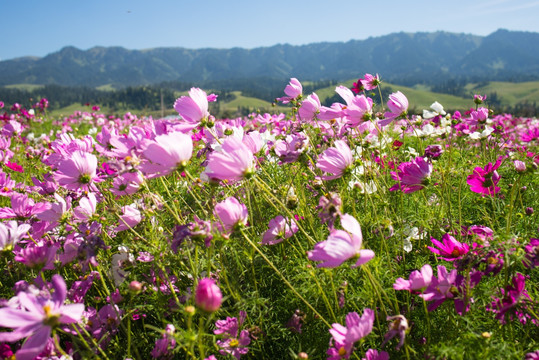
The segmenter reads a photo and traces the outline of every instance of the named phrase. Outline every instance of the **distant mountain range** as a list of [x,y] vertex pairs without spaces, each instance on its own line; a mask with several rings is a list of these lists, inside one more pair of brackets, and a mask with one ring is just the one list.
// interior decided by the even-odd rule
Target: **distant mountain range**
[[396,33],[384,36],[345,42],[327,42],[296,46],[286,44],[250,49],[237,48],[225,49],[213,49],[157,48],[145,50],[129,50],[119,47],[95,47],[85,51],[70,46],[41,58],[26,57],[0,61],[0,86],[15,84],[51,84],[96,87],[109,84],[117,87],[153,84],[169,81],[200,82],[258,78],[286,79],[296,77],[303,81],[335,80],[340,81],[362,76],[365,72],[381,74],[384,79],[405,84],[440,81],[449,79],[522,81],[539,79],[539,33],[499,30],[485,37],[473,35],[442,32],[424,33]]

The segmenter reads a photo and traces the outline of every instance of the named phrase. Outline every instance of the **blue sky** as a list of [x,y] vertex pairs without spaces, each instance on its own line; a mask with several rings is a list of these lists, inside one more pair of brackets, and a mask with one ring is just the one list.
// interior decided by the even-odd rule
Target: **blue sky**
[[182,47],[191,49],[208,47],[221,48],[241,47],[250,48],[286,43],[296,45],[327,41],[347,41],[353,39],[360,40],[402,31],[409,32],[424,32],[443,31],[487,35],[500,28],[515,30],[539,32],[539,0],[454,0],[450,1],[426,0],[384,0],[380,1],[342,0],[335,2],[319,0],[296,1],[220,0],[47,0],[0,0],[1,28],[0,61],[22,56],[44,56],[69,45],[85,50],[97,46],[120,46],[130,49],[143,49],[157,47]]

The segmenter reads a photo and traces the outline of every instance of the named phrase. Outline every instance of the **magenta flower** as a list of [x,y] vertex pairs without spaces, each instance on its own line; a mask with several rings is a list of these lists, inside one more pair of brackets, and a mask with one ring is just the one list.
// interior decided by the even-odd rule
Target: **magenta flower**
[[145,157],[151,161],[151,164],[145,164],[140,168],[145,174],[158,173],[162,176],[170,173],[176,169],[181,169],[185,168],[192,155],[193,149],[193,142],[191,136],[178,132],[156,136],[154,140],[148,143],[143,153]]
[[494,301],[486,309],[493,312],[496,314],[495,318],[499,320],[504,325],[508,320],[511,321],[515,315],[521,323],[525,323],[529,315],[525,314],[523,311],[527,309],[529,303],[531,303],[531,299],[528,293],[525,289],[525,283],[526,281],[524,275],[517,273],[512,279],[512,284],[505,287],[506,288],[500,290],[502,297],[500,298],[494,298]]
[[366,307],[361,317],[355,312],[348,313],[346,317],[346,327],[337,323],[332,324],[332,329],[328,330],[332,336],[330,343],[330,348],[327,352],[328,360],[339,360],[343,358],[348,359],[353,352],[354,344],[361,339],[368,335],[372,330],[375,317],[374,311]]
[[27,267],[46,270],[50,270],[54,269],[54,262],[56,258],[56,254],[60,246],[58,243],[48,244],[41,241],[35,244],[32,242],[27,244],[25,248],[20,248],[17,246],[14,250],[15,255],[14,260],[25,264]]
[[389,355],[387,352],[383,351],[378,352],[378,351],[374,349],[370,349],[366,352],[365,356],[366,357],[361,359],[364,360],[389,360]]
[[346,172],[350,170],[354,160],[350,149],[344,140],[336,140],[334,144],[336,147],[330,147],[321,154],[316,165],[319,169],[332,175],[322,177],[323,179],[328,180],[339,178]]
[[214,211],[214,215],[220,220],[217,226],[221,226],[225,232],[229,233],[233,231],[237,227],[246,225],[248,220],[248,212],[247,207],[239,202],[235,197],[230,197],[215,205]]
[[418,295],[426,301],[432,301],[432,303],[427,306],[428,311],[432,311],[439,307],[444,302],[449,299],[453,299],[456,312],[461,315],[467,311],[468,309],[464,307],[465,302],[464,295],[465,292],[463,288],[464,282],[464,278],[457,274],[457,270],[455,269],[448,273],[447,269],[443,266],[440,265],[437,267],[438,271],[438,276],[433,278],[431,283],[425,291],[422,294]]
[[182,127],[182,131],[188,131],[196,127],[205,119],[209,116],[208,105],[208,96],[202,89],[192,87],[189,92],[189,96],[183,96],[177,99],[174,104],[174,108],[184,120]]
[[236,318],[227,317],[226,320],[220,320],[216,321],[215,325],[217,328],[213,333],[217,335],[223,335],[223,339],[217,341],[217,345],[221,348],[219,351],[222,355],[230,354],[239,360],[241,356],[247,354],[249,350],[247,347],[251,341],[248,330],[242,330],[238,337],[239,327],[243,322],[243,318],[240,313],[240,321]]
[[267,245],[272,245],[277,244],[281,242],[285,239],[287,239],[294,235],[298,231],[298,227],[296,223],[293,219],[287,219],[280,215],[279,215],[272,219],[271,219],[268,225],[269,229],[263,234],[262,241],[261,243]]
[[84,304],[74,304],[64,305],[67,292],[66,285],[63,279],[60,275],[53,275],[52,280],[52,287],[53,291],[49,298],[38,296],[32,293],[19,292],[17,296],[21,307],[19,308],[5,307],[0,309],[0,326],[14,329],[14,332],[4,332],[0,333],[0,342],[14,342],[24,338],[27,338],[22,346],[15,355],[18,360],[29,360],[33,359],[41,353],[45,347],[51,336],[52,329],[62,324],[72,324],[80,321],[84,310]]
[[410,162],[406,162],[399,164],[396,172],[392,171],[390,177],[399,182],[389,189],[391,191],[400,190],[406,193],[411,193],[422,189],[429,184],[431,174],[433,169],[432,164],[421,157],[416,157],[416,159]]
[[399,117],[405,117],[407,114],[407,110],[409,105],[408,100],[404,94],[398,91],[389,95],[389,99],[387,103],[389,108],[390,112],[384,113],[385,119],[379,121],[378,125],[383,127],[389,124],[390,122]]
[[532,268],[539,267],[539,239],[535,238],[531,238],[529,243],[525,246],[525,254],[526,252],[525,258],[523,261],[524,266],[528,268]]
[[111,193],[119,196],[124,195],[130,195],[136,193],[140,189],[140,185],[144,182],[142,175],[138,172],[127,172],[123,174],[114,178],[113,183],[113,188],[110,189]]
[[220,151],[215,151],[208,156],[208,162],[204,174],[208,176],[211,179],[234,181],[238,181],[244,178],[249,178],[254,172],[254,157],[247,145],[237,138],[230,136],[223,143]]
[[499,158],[493,166],[490,162],[483,168],[479,167],[475,168],[472,174],[467,177],[467,184],[470,185],[470,190],[483,196],[487,195],[492,196],[500,191],[500,187],[497,186],[500,179],[500,177],[496,170],[498,169],[501,164],[501,158]]
[[408,281],[402,278],[398,278],[393,286],[394,290],[406,290],[410,292],[420,291],[423,290],[429,286],[431,282],[433,274],[433,270],[429,264],[425,264],[421,269],[421,271],[415,270],[411,273]]
[[168,358],[172,355],[170,352],[174,349],[176,345],[176,341],[174,337],[175,329],[174,325],[170,324],[165,326],[165,330],[161,338],[156,340],[154,348],[151,352],[152,358],[158,359],[163,358]]
[[461,243],[457,241],[454,237],[446,233],[442,238],[442,242],[441,242],[434,238],[431,238],[431,241],[437,248],[432,247],[428,245],[428,249],[434,253],[440,256],[441,259],[448,261],[454,261],[459,259],[469,251],[469,245],[465,243]]
[[220,307],[222,302],[222,294],[219,288],[213,279],[208,278],[204,278],[199,281],[195,293],[195,302],[198,307],[203,310],[210,313],[217,311]]
[[341,225],[346,231],[336,229],[332,229],[327,240],[317,243],[314,249],[308,252],[308,258],[313,261],[323,261],[316,267],[335,267],[339,266],[344,262],[350,259],[356,260],[352,268],[365,264],[373,258],[375,254],[372,250],[361,249],[362,245],[362,235],[360,226],[356,219],[350,215],[345,214],[341,216]]
[[69,190],[76,191],[81,189],[87,191],[96,190],[94,183],[100,181],[96,174],[97,166],[97,159],[95,155],[81,151],[76,151],[70,155],[70,157],[59,162],[57,171],[54,175],[54,179],[62,186]]

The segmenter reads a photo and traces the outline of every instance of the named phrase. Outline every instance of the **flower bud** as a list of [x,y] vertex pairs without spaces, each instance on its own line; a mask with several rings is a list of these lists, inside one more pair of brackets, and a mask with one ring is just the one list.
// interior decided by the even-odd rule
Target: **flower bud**
[[222,294],[219,288],[216,284],[215,281],[209,278],[204,278],[200,280],[196,289],[195,298],[195,302],[198,307],[207,312],[215,312],[220,308],[222,300]]
[[518,172],[522,172],[526,171],[526,167],[525,163],[519,160],[515,160],[514,163],[515,170]]

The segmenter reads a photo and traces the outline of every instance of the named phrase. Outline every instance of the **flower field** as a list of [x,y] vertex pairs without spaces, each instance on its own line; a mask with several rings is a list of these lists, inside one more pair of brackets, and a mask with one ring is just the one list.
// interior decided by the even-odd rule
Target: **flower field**
[[276,102],[290,106],[288,114],[252,114],[244,118],[216,119],[207,109],[219,98],[196,87],[173,103],[179,117],[158,119],[133,115],[107,116],[97,108],[60,118],[48,117],[46,98],[25,109],[21,105],[0,103],[0,263],[0,359],[390,359],[539,359],[539,217],[539,120],[492,113],[484,96],[470,98],[470,108],[447,113],[437,101],[421,115],[410,114],[407,96],[399,91],[382,100],[380,77],[367,74],[350,88],[336,86],[342,101],[325,108],[315,93],[304,94],[301,82],[292,78]]

